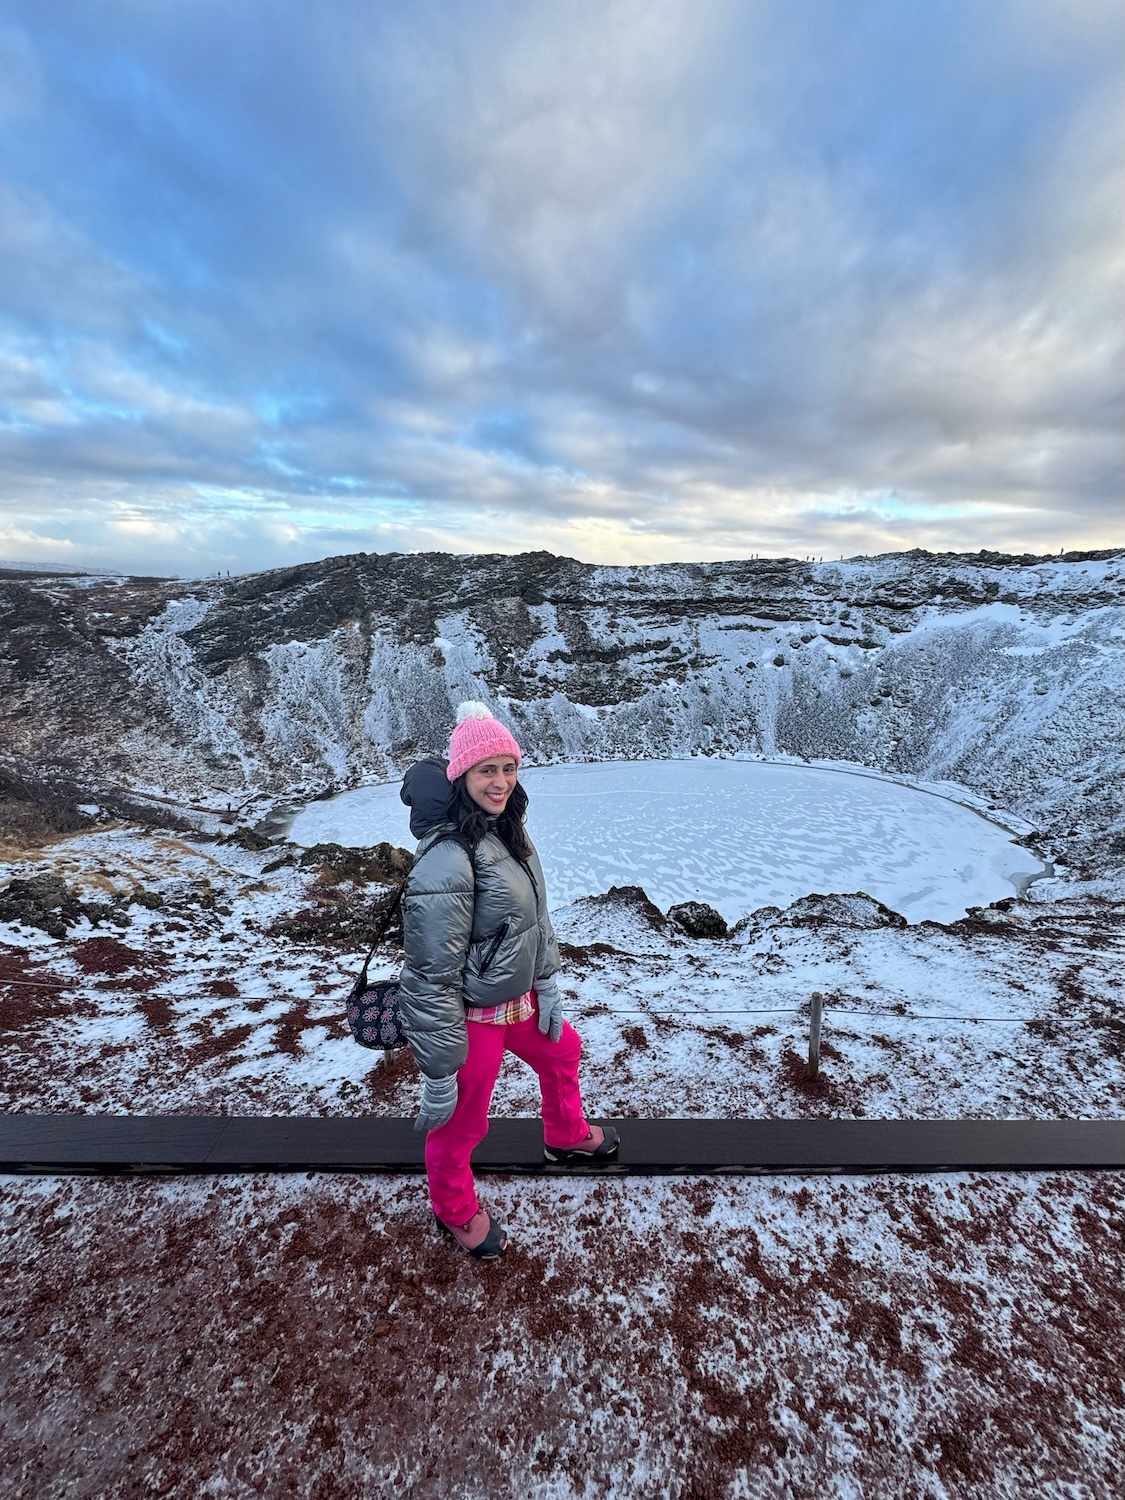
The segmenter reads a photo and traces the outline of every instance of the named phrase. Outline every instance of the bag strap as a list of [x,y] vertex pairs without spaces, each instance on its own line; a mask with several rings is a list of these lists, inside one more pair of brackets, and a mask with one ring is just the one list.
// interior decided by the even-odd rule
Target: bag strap
[[[361,992],[366,988],[369,965],[377,950],[384,940],[396,915],[400,913],[407,876],[398,886],[383,915],[377,934],[368,951],[356,981],[356,989]],[[451,841],[459,843],[468,853],[475,880],[475,865],[473,861],[473,849],[464,836],[457,832],[447,831],[439,835],[427,848],[427,852],[441,842]]]
[[366,989],[369,965],[376,951],[383,941],[396,914],[400,911],[405,880],[397,888],[385,911],[377,933],[367,953],[357,977],[356,986],[359,991]]

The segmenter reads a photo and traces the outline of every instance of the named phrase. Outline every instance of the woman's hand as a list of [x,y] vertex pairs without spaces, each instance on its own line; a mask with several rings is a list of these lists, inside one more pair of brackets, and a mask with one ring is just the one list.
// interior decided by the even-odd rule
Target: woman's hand
[[538,1007],[538,1028],[541,1033],[549,1034],[551,1042],[558,1042],[561,1038],[565,1017],[563,996],[559,992],[556,977],[551,977],[535,982]]
[[414,1129],[427,1132],[446,1124],[451,1119],[456,1107],[458,1094],[456,1074],[440,1079],[424,1078],[420,1112],[414,1122]]

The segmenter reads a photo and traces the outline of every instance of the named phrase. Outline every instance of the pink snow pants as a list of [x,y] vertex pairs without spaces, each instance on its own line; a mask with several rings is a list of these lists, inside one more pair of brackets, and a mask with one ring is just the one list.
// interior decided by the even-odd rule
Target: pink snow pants
[[586,1139],[590,1128],[583,1115],[578,1077],[581,1043],[577,1033],[566,1023],[558,1043],[538,1031],[538,1014],[523,1022],[507,1026],[468,1021],[468,1058],[458,1073],[458,1102],[449,1122],[427,1133],[425,1155],[431,1203],[440,1221],[461,1226],[474,1217],[479,1207],[469,1155],[487,1134],[489,1104],[506,1049],[533,1067],[540,1081],[545,1142],[566,1150]]

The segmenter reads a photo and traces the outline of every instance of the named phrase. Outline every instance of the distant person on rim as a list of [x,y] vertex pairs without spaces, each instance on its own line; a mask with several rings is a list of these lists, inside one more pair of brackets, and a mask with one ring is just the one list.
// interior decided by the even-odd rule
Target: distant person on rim
[[546,1160],[610,1161],[619,1147],[617,1130],[590,1125],[584,1117],[578,1080],[581,1039],[565,1020],[557,980],[560,953],[548,913],[543,870],[523,825],[529,798],[517,779],[522,753],[512,734],[479,703],[462,703],[449,746],[449,761],[423,760],[408,770],[400,796],[411,808],[411,829],[421,840],[402,898],[405,958],[400,978],[403,1030],[424,1077],[421,1108],[415,1127],[428,1131],[425,1154],[431,1203],[438,1222],[472,1257],[497,1260],[507,1248],[507,1232],[479,1206],[469,1155],[487,1133],[490,1100],[506,1049],[528,1063],[540,1077]]

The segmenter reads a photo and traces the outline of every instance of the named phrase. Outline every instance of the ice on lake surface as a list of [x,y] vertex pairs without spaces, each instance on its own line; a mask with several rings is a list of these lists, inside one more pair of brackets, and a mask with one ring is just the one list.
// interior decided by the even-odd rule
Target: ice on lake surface
[[[968,909],[1014,894],[1022,878],[1041,873],[1044,865],[1002,828],[956,801],[885,779],[844,770],[778,763],[702,759],[625,762],[529,768],[520,773],[530,799],[527,825],[545,866],[551,907],[622,884],[640,885],[661,908],[690,899],[710,902],[730,921],[765,905],[784,907],[805,894],[864,891],[911,920],[954,921]],[[301,809],[288,836],[305,847],[325,840],[358,847],[384,840],[409,848],[415,847],[397,783],[353,790]]]

